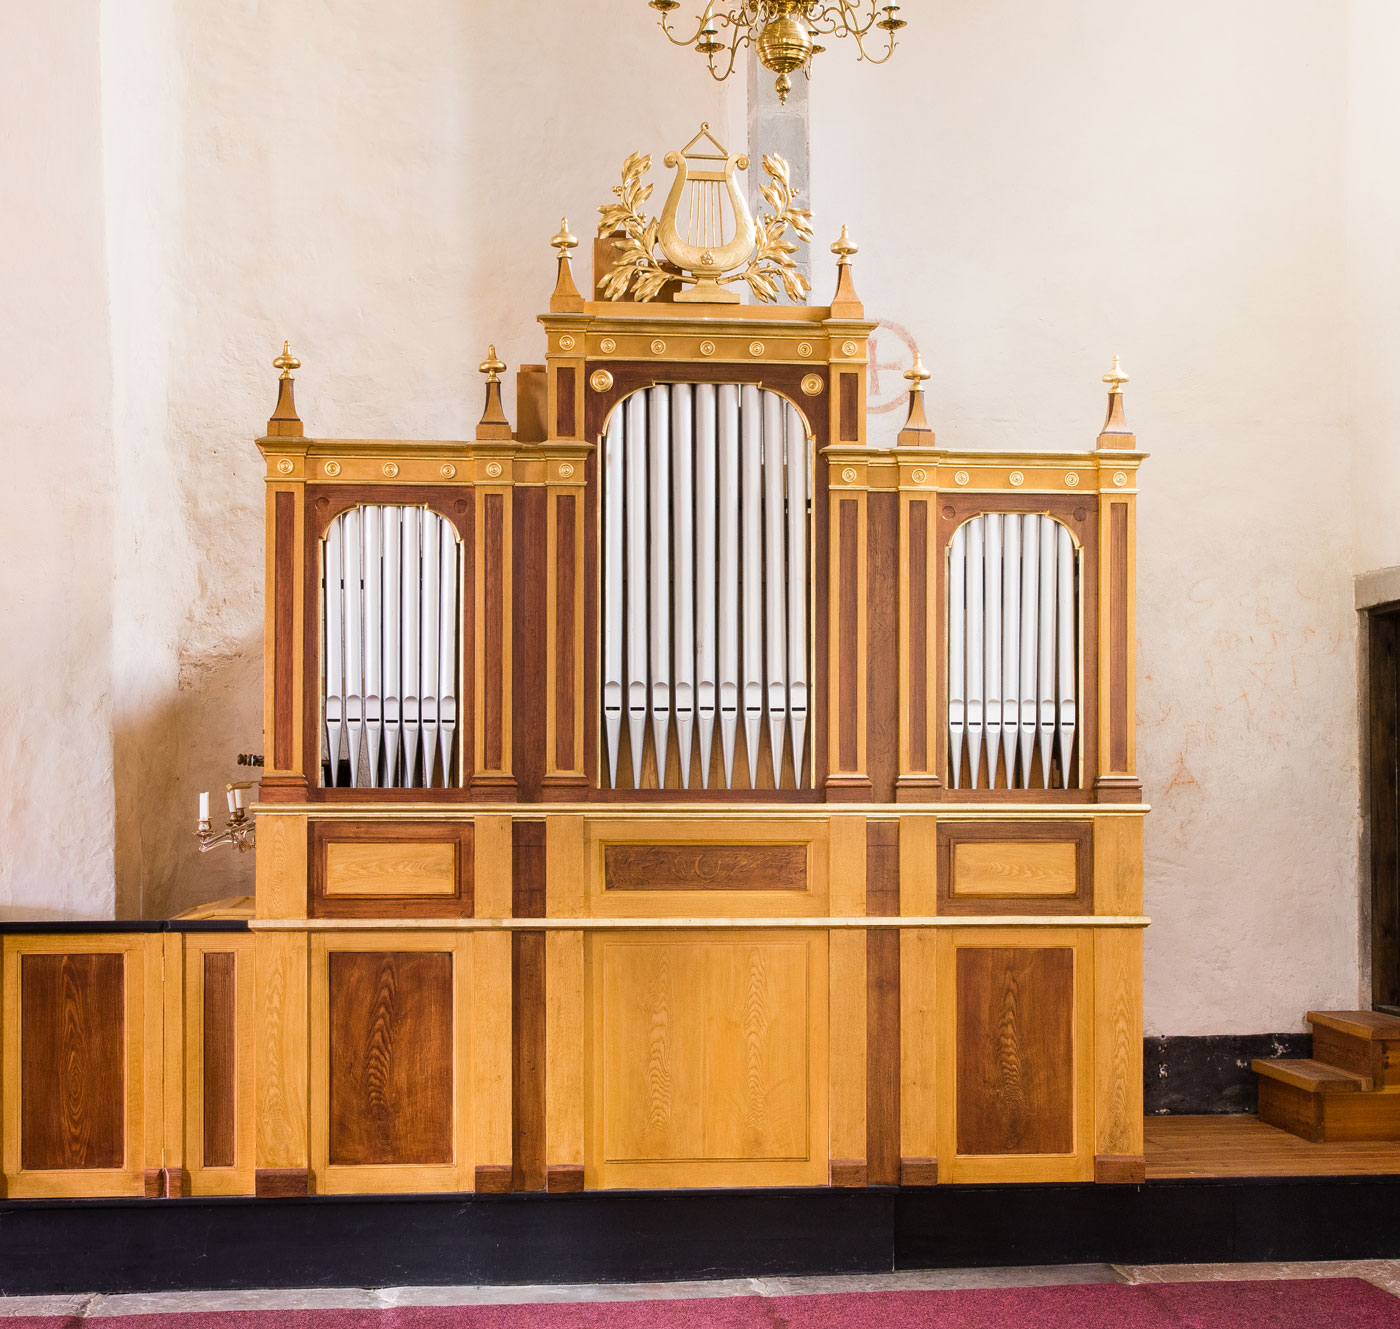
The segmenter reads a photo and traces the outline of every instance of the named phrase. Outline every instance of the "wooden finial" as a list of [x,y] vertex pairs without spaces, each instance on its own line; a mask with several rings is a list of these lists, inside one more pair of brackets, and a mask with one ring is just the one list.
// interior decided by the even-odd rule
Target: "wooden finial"
[[550,302],[550,312],[584,312],[584,301],[574,282],[571,267],[571,251],[578,246],[578,239],[570,232],[567,217],[561,219],[561,229],[550,242],[557,252],[558,258],[556,287]]
[[833,318],[851,318],[858,319],[864,317],[864,306],[855,290],[851,273],[851,257],[859,252],[858,247],[852,240],[847,226],[843,224],[840,236],[831,247],[831,252],[837,256],[838,266],[838,282],[836,291],[831,303],[831,314]]
[[1127,375],[1122,372],[1120,358],[1115,354],[1111,371],[1101,379],[1109,388],[1108,409],[1105,422],[1097,440],[1097,448],[1102,449],[1124,449],[1131,450],[1136,448],[1136,436],[1127,426],[1124,412],[1122,387],[1130,381]]
[[486,399],[482,418],[477,427],[476,436],[477,440],[502,439],[512,439],[512,431],[504,411],[501,397],[500,376],[506,369],[506,364],[497,357],[495,345],[488,347],[488,356],[479,366],[479,370],[486,378]]
[[289,342],[284,340],[282,353],[273,360],[273,367],[279,370],[278,397],[274,411],[268,422],[267,435],[271,437],[299,437],[303,435],[303,426],[298,416],[294,400],[294,386],[293,371],[301,368],[301,362],[290,353]]
[[905,425],[898,435],[897,446],[912,446],[931,447],[936,446],[936,435],[926,419],[923,398],[924,384],[931,376],[922,363],[921,356],[916,350],[913,365],[902,376],[911,383],[908,414]]

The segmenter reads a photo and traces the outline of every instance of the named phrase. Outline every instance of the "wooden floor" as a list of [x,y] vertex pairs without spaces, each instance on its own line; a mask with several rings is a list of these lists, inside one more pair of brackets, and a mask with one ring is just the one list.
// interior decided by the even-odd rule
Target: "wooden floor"
[[1400,1174],[1400,1142],[1335,1142],[1314,1144],[1259,1122],[1254,1115],[1147,1117],[1145,1121],[1146,1174],[1149,1180],[1162,1179],[1314,1176]]

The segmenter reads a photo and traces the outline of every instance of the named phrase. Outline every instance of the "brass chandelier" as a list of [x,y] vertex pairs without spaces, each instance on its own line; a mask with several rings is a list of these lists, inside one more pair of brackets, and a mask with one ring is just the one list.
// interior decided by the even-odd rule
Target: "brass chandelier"
[[[680,0],[647,0],[661,15],[660,26],[672,44],[692,47],[707,58],[711,75],[721,82],[733,72],[741,49],[752,44],[760,64],[777,75],[776,89],[783,103],[792,87],[791,74],[799,70],[810,76],[811,58],[827,49],[816,39],[853,37],[860,58],[880,65],[889,59],[896,46],[895,33],[907,24],[899,15],[900,5],[872,0],[749,0],[727,7],[725,0],[707,0],[696,31],[689,37],[678,36],[669,23],[671,12],[679,8]],[[884,34],[884,51],[868,49],[865,43],[878,30]]]

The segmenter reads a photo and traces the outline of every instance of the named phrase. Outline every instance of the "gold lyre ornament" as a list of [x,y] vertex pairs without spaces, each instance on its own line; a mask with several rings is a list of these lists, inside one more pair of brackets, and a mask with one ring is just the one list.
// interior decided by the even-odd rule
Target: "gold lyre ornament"
[[[744,280],[757,299],[768,302],[777,300],[779,282],[793,302],[804,302],[811,285],[792,258],[800,246],[786,236],[789,228],[803,241],[812,238],[811,212],[796,206],[788,164],[778,155],[765,156],[762,163],[769,179],[761,191],[771,210],[755,221],[736,177],[749,166],[746,156],[729,153],[702,124],[699,134],[679,152],[668,152],[664,162],[677,173],[660,218],[650,219],[641,211],[653,188],[642,180],[652,165],[650,156],[634,152],[624,163],[622,184],[614,189],[621,202],[600,207],[599,237],[616,239],[617,264],[601,283],[606,298],[651,301],[672,281],[691,288],[676,294],[677,303],[739,304],[739,292],[725,288]],[[714,151],[692,151],[703,143]],[[685,208],[684,232],[679,221]],[[658,247],[667,263],[657,258]]]

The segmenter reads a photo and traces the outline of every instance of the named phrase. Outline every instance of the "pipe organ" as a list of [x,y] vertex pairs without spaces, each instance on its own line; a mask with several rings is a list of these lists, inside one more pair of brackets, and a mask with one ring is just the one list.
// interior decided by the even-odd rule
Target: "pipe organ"
[[[706,190],[697,210],[674,188],[661,225],[643,215],[651,158],[633,156],[599,226],[592,291],[579,291],[567,223],[559,232],[540,363],[519,367],[512,425],[494,347],[483,365],[486,407],[472,440],[321,439],[301,424],[285,347],[276,408],[258,445],[266,461],[266,759],[258,799],[255,915],[240,930],[5,937],[5,1048],[90,1008],[91,1040],[63,1057],[5,1065],[4,1173],[10,1195],[460,1192],[1142,1180],[1142,806],[1135,738],[1135,523],[1140,461],[1115,364],[1105,425],[1087,451],[953,451],[939,445],[925,415],[922,364],[911,367],[908,418],[895,447],[867,441],[870,322],[855,287],[855,246],[842,230],[830,303],[814,306],[790,254],[812,231],[779,158],[763,159],[765,213],[752,217],[736,178],[749,164],[704,134],[666,163]],[[51,1121],[45,1102],[73,1102],[82,1122]]]

